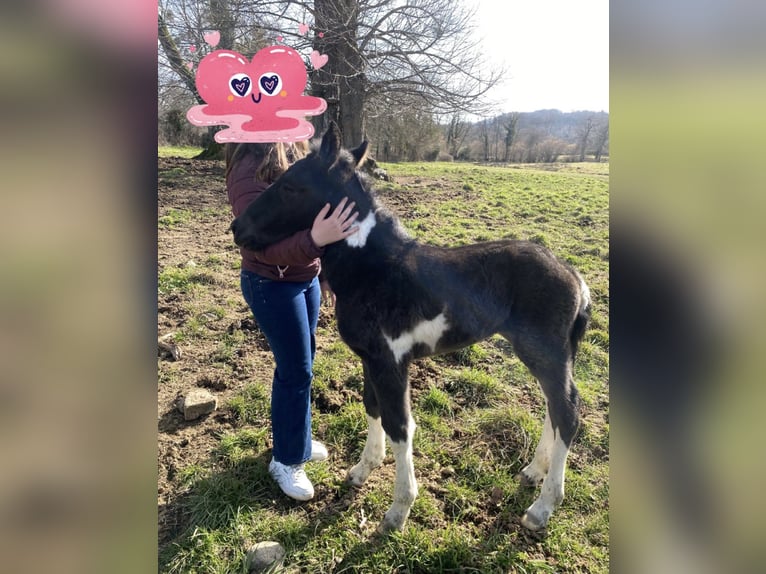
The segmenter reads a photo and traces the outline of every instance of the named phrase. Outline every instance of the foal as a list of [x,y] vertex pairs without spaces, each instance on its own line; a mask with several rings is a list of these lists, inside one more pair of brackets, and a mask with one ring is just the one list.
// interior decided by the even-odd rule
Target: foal
[[390,441],[397,467],[393,501],[380,526],[381,531],[403,528],[417,493],[412,454],[412,443],[415,424],[411,415],[407,365],[414,359],[455,350],[498,333],[510,341],[518,357],[538,380],[546,399],[547,409],[542,435],[531,463],[521,471],[521,482],[532,485],[542,484],[541,493],[520,520],[530,531],[543,528],[564,495],[564,473],[567,454],[578,426],[578,395],[571,372],[577,347],[584,334],[590,313],[590,291],[578,273],[541,246],[525,241],[505,240],[448,248],[419,244],[405,233],[396,218],[379,206],[365,177],[356,170],[366,160],[367,142],[349,152],[341,149],[339,129],[333,122],[317,150],[294,164],[232,223],[235,244],[257,250],[310,226],[316,215],[327,202],[335,206],[345,196],[357,203],[359,231],[345,240],[328,246],[322,259],[324,274],[336,296],[336,319],[341,337],[362,360],[364,375],[364,403],[368,421],[368,436],[360,461],[347,473],[352,484],[360,486],[385,457],[385,435]]

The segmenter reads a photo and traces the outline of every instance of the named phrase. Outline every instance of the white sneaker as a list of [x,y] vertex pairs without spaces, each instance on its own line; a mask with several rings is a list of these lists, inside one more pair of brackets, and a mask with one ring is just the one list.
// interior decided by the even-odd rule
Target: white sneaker
[[318,461],[323,461],[328,459],[329,455],[327,448],[321,443],[315,440],[311,440],[311,456],[310,460],[315,462]]
[[305,473],[303,464],[293,465],[285,465],[272,458],[269,467],[269,471],[272,476],[286,495],[296,500],[305,501],[312,499],[314,496],[314,489],[312,484]]

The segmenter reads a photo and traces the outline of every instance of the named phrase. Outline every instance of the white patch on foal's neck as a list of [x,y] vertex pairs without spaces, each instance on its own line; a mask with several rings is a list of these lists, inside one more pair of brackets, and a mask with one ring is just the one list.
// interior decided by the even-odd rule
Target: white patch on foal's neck
[[360,248],[365,247],[368,236],[376,224],[375,212],[371,210],[364,219],[356,224],[358,228],[357,232],[345,239],[345,242],[351,247]]
[[383,335],[397,362],[400,362],[403,356],[410,351],[415,344],[422,343],[430,347],[431,351],[435,351],[436,345],[441,337],[448,327],[448,323],[445,314],[441,313],[431,320],[425,320],[415,325],[411,331],[404,332],[395,339],[393,339],[384,333]]

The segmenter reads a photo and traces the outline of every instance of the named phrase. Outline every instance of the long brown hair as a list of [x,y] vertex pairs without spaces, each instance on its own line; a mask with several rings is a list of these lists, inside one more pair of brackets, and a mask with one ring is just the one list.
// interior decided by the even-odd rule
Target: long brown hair
[[305,156],[308,151],[308,145],[304,140],[293,144],[275,143],[227,143],[225,147],[226,177],[237,162],[248,156],[254,157],[258,165],[253,177],[261,181],[272,182],[288,169],[290,164]]

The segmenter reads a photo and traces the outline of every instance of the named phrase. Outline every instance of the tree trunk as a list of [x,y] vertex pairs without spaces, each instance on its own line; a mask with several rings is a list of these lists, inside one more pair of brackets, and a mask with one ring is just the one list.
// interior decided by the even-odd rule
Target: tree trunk
[[[331,120],[339,125],[345,147],[354,147],[362,142],[365,136],[364,106],[366,94],[364,64],[358,49],[357,34],[359,11],[358,0],[315,0],[315,27],[318,33],[314,40],[314,49],[328,56],[328,63],[319,70],[312,70],[311,77],[312,94],[326,100],[328,107],[324,115],[314,118],[314,125],[319,133],[323,132]],[[319,32],[323,33],[323,37],[319,37]]]
[[600,162],[602,158],[606,144],[609,138],[609,126],[608,120],[600,126],[596,134],[595,151],[595,161]]
[[217,127],[210,127],[203,143],[204,149],[192,159],[209,160],[220,160],[224,159],[224,145],[219,143],[214,138],[214,134],[221,129]]
[[510,151],[513,145],[516,135],[519,116],[519,112],[512,112],[509,116],[504,125],[505,131],[505,148],[504,161],[506,162],[510,161]]
[[[224,0],[210,0],[210,24],[212,28],[220,32],[220,39],[218,44],[214,49],[219,49],[234,50],[234,35],[235,22],[230,9],[229,3]],[[216,160],[220,160],[224,159],[224,146],[213,139],[215,134],[224,128],[221,126],[210,126],[205,139],[205,149],[193,159]]]
[[580,135],[579,148],[579,161],[584,163],[585,159],[586,151],[589,135],[590,136],[593,126],[593,119],[590,117],[588,117],[585,122],[581,129]]
[[[200,105],[205,103],[199,94],[196,85],[195,75],[185,64],[178,48],[166,25],[163,15],[158,13],[158,38],[173,71],[179,75],[186,86]],[[234,23],[229,10],[225,3],[220,0],[211,0],[210,4],[211,12],[211,19],[214,25],[221,33],[221,39],[216,49],[232,49],[234,33]],[[205,149],[193,159],[223,159],[224,146],[214,140],[214,134],[222,129],[222,127],[211,126],[208,130],[204,145]]]

